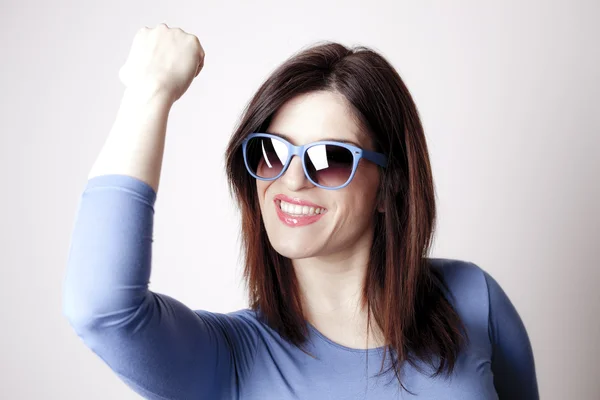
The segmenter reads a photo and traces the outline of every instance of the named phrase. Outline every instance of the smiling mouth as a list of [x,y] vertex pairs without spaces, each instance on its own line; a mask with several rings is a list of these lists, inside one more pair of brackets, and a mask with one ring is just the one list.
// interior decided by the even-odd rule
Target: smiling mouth
[[304,205],[300,205],[289,203],[279,199],[278,198],[275,202],[278,208],[285,214],[294,217],[307,217],[312,216],[321,215],[327,212],[326,208],[308,206]]

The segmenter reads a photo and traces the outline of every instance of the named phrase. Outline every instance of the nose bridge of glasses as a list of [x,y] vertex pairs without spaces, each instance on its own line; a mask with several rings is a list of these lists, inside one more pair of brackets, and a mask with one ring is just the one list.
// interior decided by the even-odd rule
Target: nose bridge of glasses
[[295,155],[299,157],[301,157],[305,146],[299,146],[291,145],[291,143],[288,147],[289,155],[290,158]]
[[290,143],[288,143],[288,148],[287,163],[288,167],[290,166],[293,161],[293,156],[298,156],[298,161],[299,159],[300,164],[302,164],[302,157],[304,150],[305,146],[297,146]]
[[287,173],[290,169],[294,169],[295,168],[302,172],[302,174],[304,174],[303,170],[304,168],[302,164],[302,159],[299,157],[296,158],[296,164],[298,164],[294,167],[291,165],[294,163],[294,159],[293,155],[299,155],[297,156],[301,155],[297,153],[291,153],[288,160],[288,165],[285,172]]

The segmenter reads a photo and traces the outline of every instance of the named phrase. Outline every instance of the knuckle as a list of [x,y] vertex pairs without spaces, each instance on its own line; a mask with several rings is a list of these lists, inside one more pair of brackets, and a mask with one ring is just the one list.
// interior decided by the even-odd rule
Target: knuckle
[[204,54],[204,50],[198,38],[199,37],[193,36],[192,40],[193,40],[195,47],[198,50],[203,57]]

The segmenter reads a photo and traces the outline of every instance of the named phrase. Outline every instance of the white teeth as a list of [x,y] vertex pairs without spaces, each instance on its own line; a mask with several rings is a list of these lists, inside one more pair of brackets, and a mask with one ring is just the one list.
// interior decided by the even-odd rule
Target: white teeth
[[324,213],[325,209],[306,206],[302,206],[289,203],[280,200],[278,202],[280,209],[284,212],[288,214],[295,215],[315,215]]

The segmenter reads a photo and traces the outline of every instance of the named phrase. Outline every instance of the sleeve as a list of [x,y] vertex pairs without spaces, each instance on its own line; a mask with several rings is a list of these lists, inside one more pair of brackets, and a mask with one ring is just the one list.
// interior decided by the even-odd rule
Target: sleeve
[[239,375],[245,373],[238,367],[243,366],[247,369],[255,339],[249,327],[242,326],[242,320],[229,315],[191,310],[180,302],[166,295],[150,291],[148,287],[151,270],[151,255],[154,207],[156,193],[149,185],[135,178],[123,175],[103,175],[89,180],[81,198],[71,239],[66,272],[63,284],[63,314],[83,342],[108,365],[119,378],[137,393],[148,399],[159,399],[226,398],[237,389]]
[[525,326],[516,309],[505,292],[494,278],[488,273],[484,271],[489,297],[489,319],[488,330],[493,349],[492,360],[492,369],[494,376],[494,384],[500,400],[538,400],[539,396],[534,359],[532,348]]

